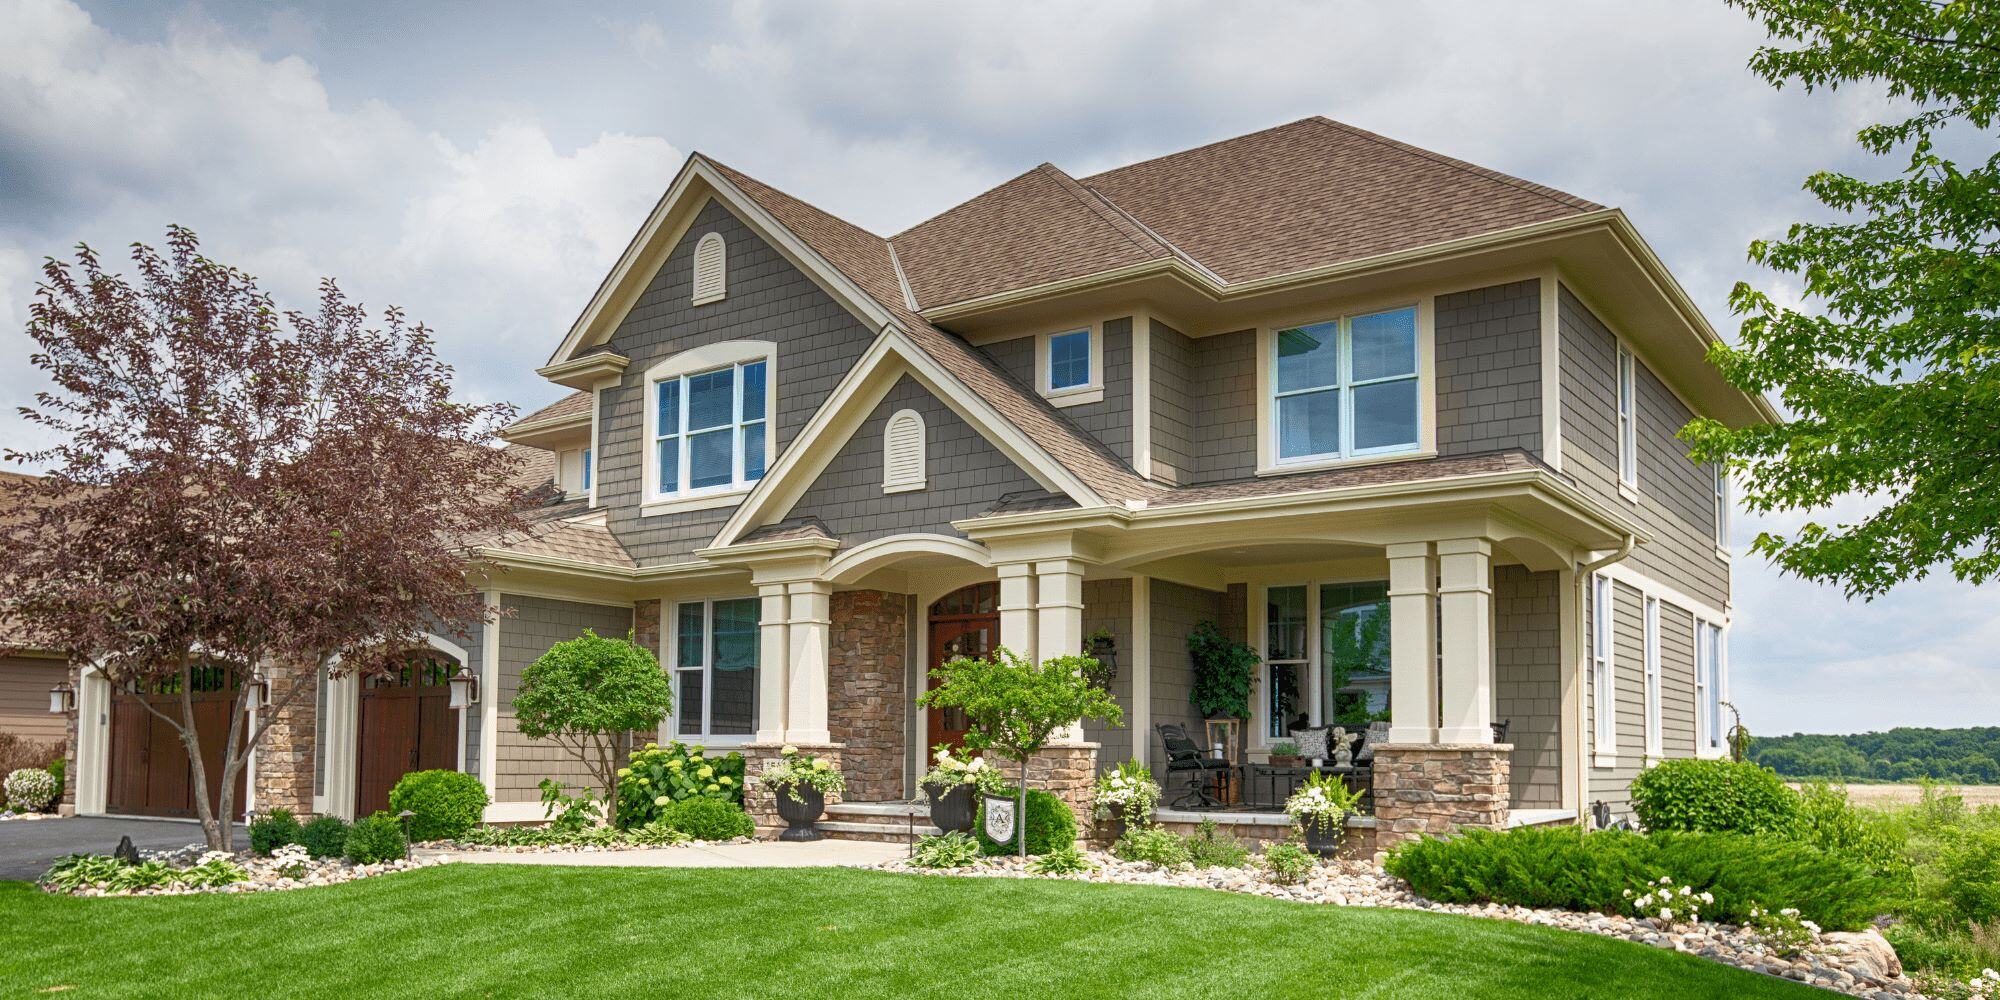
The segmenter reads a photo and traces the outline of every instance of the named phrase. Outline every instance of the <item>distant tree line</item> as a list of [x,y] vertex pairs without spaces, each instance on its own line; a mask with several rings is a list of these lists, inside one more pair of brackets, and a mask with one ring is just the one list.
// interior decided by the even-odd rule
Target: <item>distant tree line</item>
[[1926,779],[1969,784],[2000,784],[2000,727],[1976,727],[1955,729],[1902,728],[1852,735],[1799,734],[1779,737],[1759,737],[1751,743],[1748,758],[1787,777],[1904,782]]

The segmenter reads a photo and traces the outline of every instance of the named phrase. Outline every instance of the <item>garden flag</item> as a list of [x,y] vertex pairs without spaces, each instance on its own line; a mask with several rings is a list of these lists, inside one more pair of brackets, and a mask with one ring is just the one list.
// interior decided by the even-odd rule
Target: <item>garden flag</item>
[[1004,844],[1013,841],[1017,803],[1011,797],[984,796],[985,832],[988,838],[997,843]]

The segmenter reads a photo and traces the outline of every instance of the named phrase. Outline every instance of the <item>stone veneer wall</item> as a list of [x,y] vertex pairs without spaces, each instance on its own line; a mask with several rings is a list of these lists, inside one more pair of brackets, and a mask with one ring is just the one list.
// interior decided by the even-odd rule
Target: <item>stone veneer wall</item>
[[[1051,792],[1068,805],[1076,817],[1079,838],[1087,837],[1093,823],[1091,814],[1096,776],[1097,745],[1092,742],[1073,745],[1046,747],[1028,760],[1027,777],[1030,789]],[[1001,769],[1012,784],[1019,776],[1019,764],[988,751],[985,755],[990,765]]]
[[1377,747],[1373,772],[1377,851],[1386,851],[1396,844],[1425,835],[1443,835],[1466,828],[1505,829],[1509,811],[1510,744],[1407,744],[1385,743]]
[[[75,815],[77,806],[76,793],[79,778],[76,756],[79,733],[78,724],[81,709],[65,714],[64,761],[64,786],[60,796],[59,814],[66,816]],[[73,663],[68,670],[67,679],[80,701],[82,689],[82,667]]]
[[281,807],[301,817],[313,813],[314,760],[316,743],[316,667],[312,664],[290,664],[273,667],[269,674],[271,704],[284,706],[278,710],[256,751],[254,811],[261,814]]
[[[761,787],[757,779],[768,763],[781,760],[783,746],[775,744],[747,744],[740,749],[746,763],[744,807],[752,816],[760,835],[774,835],[787,826],[778,814],[774,792]],[[798,751],[827,759],[844,771],[843,747],[836,745],[799,745],[794,746]],[[828,805],[853,797],[849,795],[830,795],[826,798]]]
[[872,590],[838,592],[832,595],[828,674],[828,723],[834,741],[844,745],[842,757],[847,775],[846,801],[899,801],[903,796],[906,760],[905,723],[909,705],[906,663],[907,603],[903,596]]

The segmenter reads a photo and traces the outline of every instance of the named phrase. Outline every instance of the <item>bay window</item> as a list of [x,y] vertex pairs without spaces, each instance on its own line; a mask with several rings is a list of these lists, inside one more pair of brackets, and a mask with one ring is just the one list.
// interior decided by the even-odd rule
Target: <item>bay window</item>
[[1274,332],[1271,411],[1275,429],[1275,466],[1411,452],[1419,449],[1421,412],[1417,310],[1412,306],[1281,329]]
[[756,598],[684,602],[677,605],[673,658],[674,708],[671,718],[673,734],[682,739],[747,738],[755,732],[757,721],[757,686],[760,608]]

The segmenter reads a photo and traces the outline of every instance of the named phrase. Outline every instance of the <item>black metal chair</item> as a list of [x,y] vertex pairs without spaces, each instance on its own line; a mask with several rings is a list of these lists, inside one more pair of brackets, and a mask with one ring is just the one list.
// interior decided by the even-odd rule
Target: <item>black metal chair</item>
[[1503,744],[1507,742],[1507,737],[1511,724],[1511,720],[1504,721],[1490,724],[1494,743]]
[[1159,724],[1157,728],[1166,751],[1168,779],[1170,784],[1175,774],[1188,774],[1188,784],[1171,804],[1177,808],[1188,808],[1191,801],[1199,807],[1217,808],[1226,804],[1209,790],[1210,783],[1218,779],[1227,781],[1235,769],[1228,761],[1207,756],[1188,734],[1185,727],[1177,724]]

